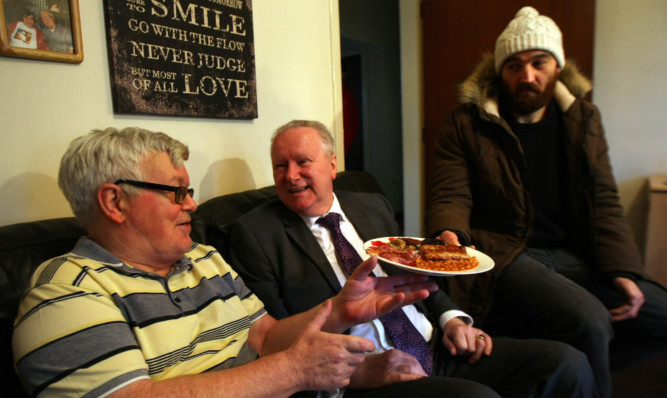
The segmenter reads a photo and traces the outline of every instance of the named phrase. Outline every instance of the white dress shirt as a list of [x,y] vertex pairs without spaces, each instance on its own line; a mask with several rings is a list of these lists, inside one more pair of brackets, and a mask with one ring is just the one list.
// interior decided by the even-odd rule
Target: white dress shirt
[[[302,217],[318,242],[337,276],[342,287],[345,283],[347,278],[346,273],[339,264],[329,230],[315,221],[321,216],[311,217]],[[375,354],[395,348],[385,332],[384,327],[378,318],[370,322],[358,325],[351,328],[350,334],[367,338],[376,344]],[[333,204],[327,213],[334,212],[340,214],[340,228],[344,236],[353,246],[364,261],[371,256],[364,251],[363,242],[352,224],[345,215],[335,194]],[[433,327],[424,314],[418,311],[414,304],[401,307],[412,323],[427,342],[432,339]],[[438,324],[444,330],[445,323],[455,317],[460,317],[468,324],[472,325],[472,318],[462,311],[456,310],[451,310],[441,314]],[[377,276],[388,276],[378,262],[373,272]]]

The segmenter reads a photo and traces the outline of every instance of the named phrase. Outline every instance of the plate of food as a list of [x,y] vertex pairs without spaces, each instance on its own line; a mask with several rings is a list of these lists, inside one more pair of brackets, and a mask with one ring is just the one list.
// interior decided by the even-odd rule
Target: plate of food
[[493,268],[496,263],[487,255],[470,247],[450,245],[436,239],[430,239],[406,237],[383,237],[370,240],[364,243],[364,248],[368,254],[375,255],[383,262],[411,272],[435,276],[445,276],[475,274],[485,272]]

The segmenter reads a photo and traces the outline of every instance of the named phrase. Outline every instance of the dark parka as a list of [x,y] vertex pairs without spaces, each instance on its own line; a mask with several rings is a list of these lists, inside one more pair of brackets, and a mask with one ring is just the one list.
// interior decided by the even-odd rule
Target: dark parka
[[[459,89],[461,104],[447,116],[436,143],[431,186],[425,222],[427,236],[432,236],[446,229],[454,231],[463,239],[462,244],[471,244],[492,257],[496,264],[491,272],[448,279],[450,296],[481,323],[491,308],[495,281],[499,273],[525,248],[531,231],[534,213],[529,184],[529,176],[520,142],[506,122],[499,117],[497,94],[499,78],[495,71],[493,56],[487,56]],[[569,203],[571,228],[570,235],[594,270],[602,275],[613,272],[631,273],[639,276],[644,274],[640,254],[623,214],[610,164],[607,145],[599,111],[594,105],[582,99],[591,88],[590,82],[580,74],[575,65],[568,61],[560,74],[554,95],[561,111],[566,137],[565,154],[568,179],[566,196]]]

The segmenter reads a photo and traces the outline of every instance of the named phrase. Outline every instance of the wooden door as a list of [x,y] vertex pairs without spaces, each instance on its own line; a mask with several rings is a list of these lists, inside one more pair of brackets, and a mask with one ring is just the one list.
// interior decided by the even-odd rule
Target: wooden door
[[592,78],[594,42],[595,0],[535,0],[528,2],[524,0],[422,0],[424,74],[424,104],[425,120],[424,125],[425,183],[426,191],[424,197],[427,200],[431,176],[431,167],[436,136],[447,113],[458,104],[457,93],[457,86],[469,75],[484,53],[493,53],[495,49],[495,41],[519,9],[528,3],[538,10],[540,14],[548,16],[554,20],[563,33],[564,50],[566,59],[575,59],[582,73]]

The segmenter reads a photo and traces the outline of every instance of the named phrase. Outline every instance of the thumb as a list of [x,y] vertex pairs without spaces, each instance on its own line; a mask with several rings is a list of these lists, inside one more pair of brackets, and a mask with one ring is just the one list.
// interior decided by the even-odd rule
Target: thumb
[[320,331],[326,322],[330,315],[332,311],[332,300],[330,299],[324,302],[322,306],[317,312],[313,318],[308,324],[306,328],[312,331]]
[[448,230],[444,230],[441,234],[439,238],[448,244],[458,246],[460,245],[458,237],[454,232]]
[[362,262],[348,279],[350,279],[362,281],[370,275],[373,270],[376,266],[378,261],[377,256],[373,256]]

